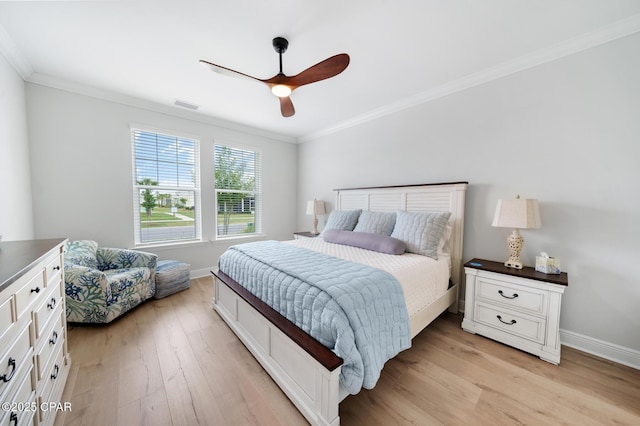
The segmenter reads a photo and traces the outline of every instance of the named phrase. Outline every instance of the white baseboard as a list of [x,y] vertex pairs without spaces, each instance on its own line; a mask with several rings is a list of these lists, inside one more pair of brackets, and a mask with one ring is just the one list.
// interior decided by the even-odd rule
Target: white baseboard
[[597,356],[640,370],[640,351],[625,347],[619,345],[565,330],[560,329],[560,336],[561,344]]
[[211,271],[216,269],[218,268],[213,266],[207,268],[192,270],[190,272],[190,278],[192,279],[204,277],[208,276],[212,276]]
[[[581,351],[593,355],[630,367],[640,370],[640,351],[629,348],[566,330],[560,329],[560,338],[561,344]],[[459,312],[464,312],[465,300],[459,300]]]

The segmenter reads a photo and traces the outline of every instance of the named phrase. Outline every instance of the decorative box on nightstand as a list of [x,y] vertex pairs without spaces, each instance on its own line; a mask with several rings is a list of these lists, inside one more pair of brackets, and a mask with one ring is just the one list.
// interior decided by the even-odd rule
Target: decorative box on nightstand
[[294,232],[294,239],[309,238],[314,238],[318,236],[320,234],[314,234],[311,232]]
[[473,259],[464,265],[466,277],[465,312],[462,328],[466,331],[482,335],[533,354],[548,362],[559,365],[561,348],[559,337],[559,323],[562,295],[568,284],[568,274],[548,275],[537,271],[529,266],[520,270],[505,267],[502,263],[481,259]]

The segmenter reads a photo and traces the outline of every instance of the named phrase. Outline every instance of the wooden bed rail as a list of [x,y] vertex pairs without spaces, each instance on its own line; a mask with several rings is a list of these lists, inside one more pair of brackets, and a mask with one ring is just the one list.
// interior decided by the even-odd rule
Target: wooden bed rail
[[217,270],[211,272],[214,276],[224,283],[231,289],[259,312],[281,331],[302,348],[325,368],[331,372],[343,364],[343,360],[334,353],[272,308],[251,293],[223,272]]

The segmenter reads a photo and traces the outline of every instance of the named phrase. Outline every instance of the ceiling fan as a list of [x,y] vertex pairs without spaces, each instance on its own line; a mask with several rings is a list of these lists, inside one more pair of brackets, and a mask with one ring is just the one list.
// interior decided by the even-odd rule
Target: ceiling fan
[[275,37],[272,42],[274,50],[279,54],[279,62],[280,68],[279,73],[268,79],[261,79],[203,60],[198,61],[215,72],[225,75],[249,79],[261,82],[267,84],[271,90],[273,94],[279,98],[281,111],[283,117],[291,117],[296,113],[292,102],[290,98],[292,91],[304,85],[316,82],[336,76],[346,69],[350,60],[349,55],[344,53],[335,55],[308,68],[296,75],[292,76],[287,76],[283,73],[282,64],[282,54],[285,53],[288,47],[288,41],[282,37]]

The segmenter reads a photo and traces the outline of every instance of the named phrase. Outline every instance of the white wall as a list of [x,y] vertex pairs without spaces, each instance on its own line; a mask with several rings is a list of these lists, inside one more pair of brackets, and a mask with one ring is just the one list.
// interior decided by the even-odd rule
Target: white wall
[[[525,238],[524,263],[533,266],[536,254],[543,250],[560,259],[562,268],[569,273],[569,284],[563,300],[561,326],[566,336],[574,333],[630,349],[632,355],[640,350],[640,281],[636,269],[640,250],[640,34],[613,42],[354,127],[304,143],[299,147],[299,200],[318,198],[333,203],[335,188],[466,180],[470,182],[466,200],[464,260],[476,257],[498,260],[506,259],[506,239],[510,230],[490,227],[497,199],[519,195],[525,198],[537,198],[540,202],[543,228],[521,232]],[[309,229],[310,219],[298,205],[298,228]],[[386,90],[384,85],[374,90]]]
[[[213,188],[213,140],[244,144],[261,150],[263,165],[263,231],[269,239],[290,239],[295,229],[296,181],[297,145],[193,120],[29,83],[26,90],[30,136],[35,232],[37,238],[60,236],[72,239],[94,239],[104,246],[134,247],[131,143],[130,123],[141,124],[195,136],[201,141],[201,169],[203,220],[203,238],[212,240],[214,228],[215,195]],[[158,254],[161,259],[174,259],[189,262],[193,270],[206,271],[217,264],[218,256],[232,243],[210,242],[197,245],[186,245],[176,248],[152,248],[147,250]]]
[[34,234],[32,210],[28,137],[25,98],[25,85],[22,79],[0,53],[0,202],[0,233],[3,237],[3,241],[32,239]]

